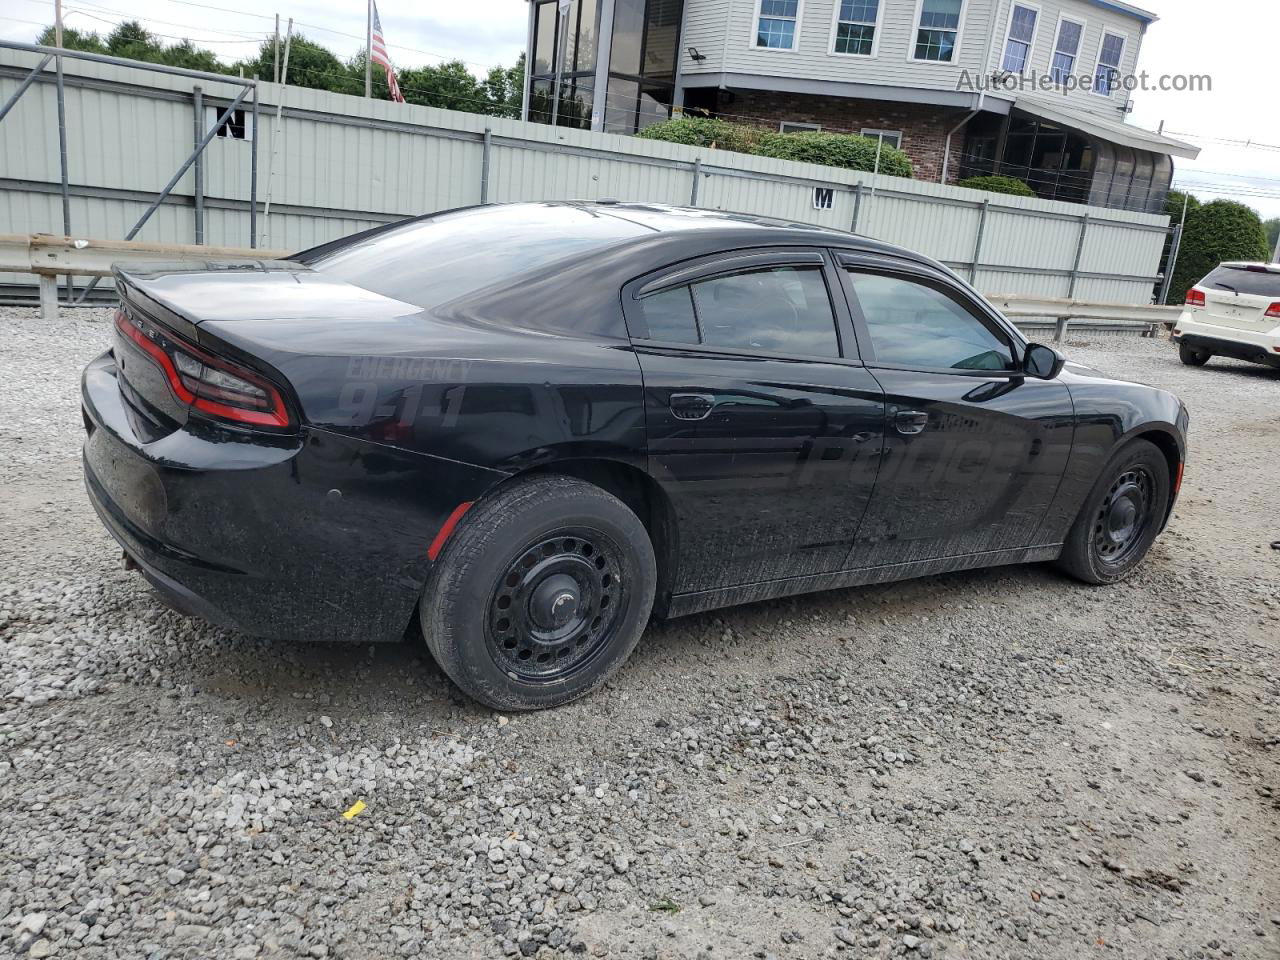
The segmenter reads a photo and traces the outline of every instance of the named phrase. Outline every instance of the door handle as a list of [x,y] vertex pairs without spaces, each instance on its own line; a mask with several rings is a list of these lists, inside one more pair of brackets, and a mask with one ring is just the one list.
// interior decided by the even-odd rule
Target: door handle
[[910,436],[922,433],[928,424],[929,414],[923,411],[907,410],[900,410],[894,414],[894,428],[901,434]]
[[708,416],[716,404],[715,397],[707,394],[683,393],[672,393],[669,399],[669,407],[672,413],[677,419],[686,420],[701,420]]

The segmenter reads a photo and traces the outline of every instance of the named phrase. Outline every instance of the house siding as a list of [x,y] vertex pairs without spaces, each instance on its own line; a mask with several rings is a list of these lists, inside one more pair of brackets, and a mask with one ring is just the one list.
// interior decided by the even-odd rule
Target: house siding
[[[955,92],[966,72],[974,82],[991,74],[1001,63],[1008,16],[1014,0],[967,0],[963,8],[958,56],[949,64],[912,61],[916,28],[917,0],[882,0],[876,55],[870,58],[831,54],[832,26],[838,0],[801,0],[797,48],[791,52],[752,47],[758,0],[687,0],[683,47],[695,46],[707,59],[696,64],[685,57],[683,75],[688,80],[702,74],[733,73],[772,77],[897,86]],[[1061,13],[1086,23],[1074,73],[1092,76],[1104,29],[1126,36],[1121,72],[1135,73],[1144,24],[1138,18],[1079,0],[1041,0],[1030,68],[1047,75]],[[1026,92],[1043,97],[1061,97],[1065,104],[1115,119],[1128,95],[1120,90],[1108,98],[1078,89],[1067,92],[1055,90]],[[995,96],[1011,100],[1017,93],[1000,91]]]

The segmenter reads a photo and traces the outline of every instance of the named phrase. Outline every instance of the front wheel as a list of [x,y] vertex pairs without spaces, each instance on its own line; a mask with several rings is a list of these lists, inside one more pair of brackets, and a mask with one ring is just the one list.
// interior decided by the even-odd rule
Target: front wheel
[[1182,342],[1179,346],[1179,358],[1183,364],[1193,366],[1202,366],[1208,362],[1212,355],[1209,351],[1194,347]]
[[553,707],[584,695],[602,684],[629,656],[646,626],[657,584],[654,551],[642,522],[623,502],[597,486],[568,477],[538,477],[514,483],[473,507],[449,542],[429,578],[420,607],[420,619],[427,644],[438,664],[464,692],[494,709],[525,710]]
[[1162,452],[1149,441],[1137,439],[1128,443],[1113,455],[1104,468],[1069,533],[1058,563],[1067,572],[1086,583],[1107,584],[1123,580],[1143,560],[1160,529],[1170,502],[1171,484],[1168,462]]

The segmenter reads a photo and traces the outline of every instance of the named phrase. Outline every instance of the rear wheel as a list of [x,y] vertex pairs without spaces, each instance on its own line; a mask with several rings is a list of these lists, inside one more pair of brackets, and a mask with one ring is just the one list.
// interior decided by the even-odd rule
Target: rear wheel
[[1194,347],[1182,342],[1179,346],[1179,358],[1183,364],[1194,366],[1204,366],[1213,355],[1209,351],[1199,348]]
[[420,609],[424,636],[435,659],[456,684],[474,698],[496,709],[521,710],[551,707],[582,696],[603,683],[629,656],[647,623],[656,585],[655,555],[642,522],[623,502],[592,484],[566,477],[539,477],[517,483],[475,506],[450,540],[429,579]]
[[1169,504],[1171,488],[1168,463],[1161,451],[1149,441],[1138,439],[1132,441],[1115,453],[1104,468],[1068,535],[1059,563],[1062,568],[1079,579],[1092,584],[1108,584],[1124,579],[1142,561],[1159,531]]

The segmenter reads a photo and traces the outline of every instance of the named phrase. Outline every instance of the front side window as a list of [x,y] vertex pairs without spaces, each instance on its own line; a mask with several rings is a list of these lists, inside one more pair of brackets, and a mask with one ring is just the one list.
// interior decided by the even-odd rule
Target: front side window
[[836,7],[836,24],[833,49],[835,53],[864,56],[870,56],[874,53],[875,36],[879,7],[879,0],[838,0]]
[[1095,72],[1093,91],[1101,96],[1110,96],[1120,83],[1120,64],[1126,39],[1122,36],[1104,32]]
[[790,50],[794,49],[798,14],[799,0],[760,0],[756,37],[756,47]]
[[963,0],[922,0],[914,54],[914,59],[942,62],[951,62],[955,55],[955,48],[960,24]]
[[1060,85],[1065,84],[1074,71],[1084,29],[1084,24],[1064,18],[1060,20],[1051,67],[1051,75],[1054,83]]
[[1005,371],[1013,368],[1011,343],[959,302],[932,285],[906,278],[861,272],[850,269],[849,274],[856,299],[866,322],[877,361],[914,368]]
[[1025,70],[1029,61],[1038,19],[1038,11],[1034,8],[1015,3],[1011,12],[1002,66],[1003,70],[1011,73],[1020,74]]
[[737,349],[797,355],[832,357],[840,356],[833,312],[821,267],[777,266],[714,277],[647,295],[638,302],[651,339]]

